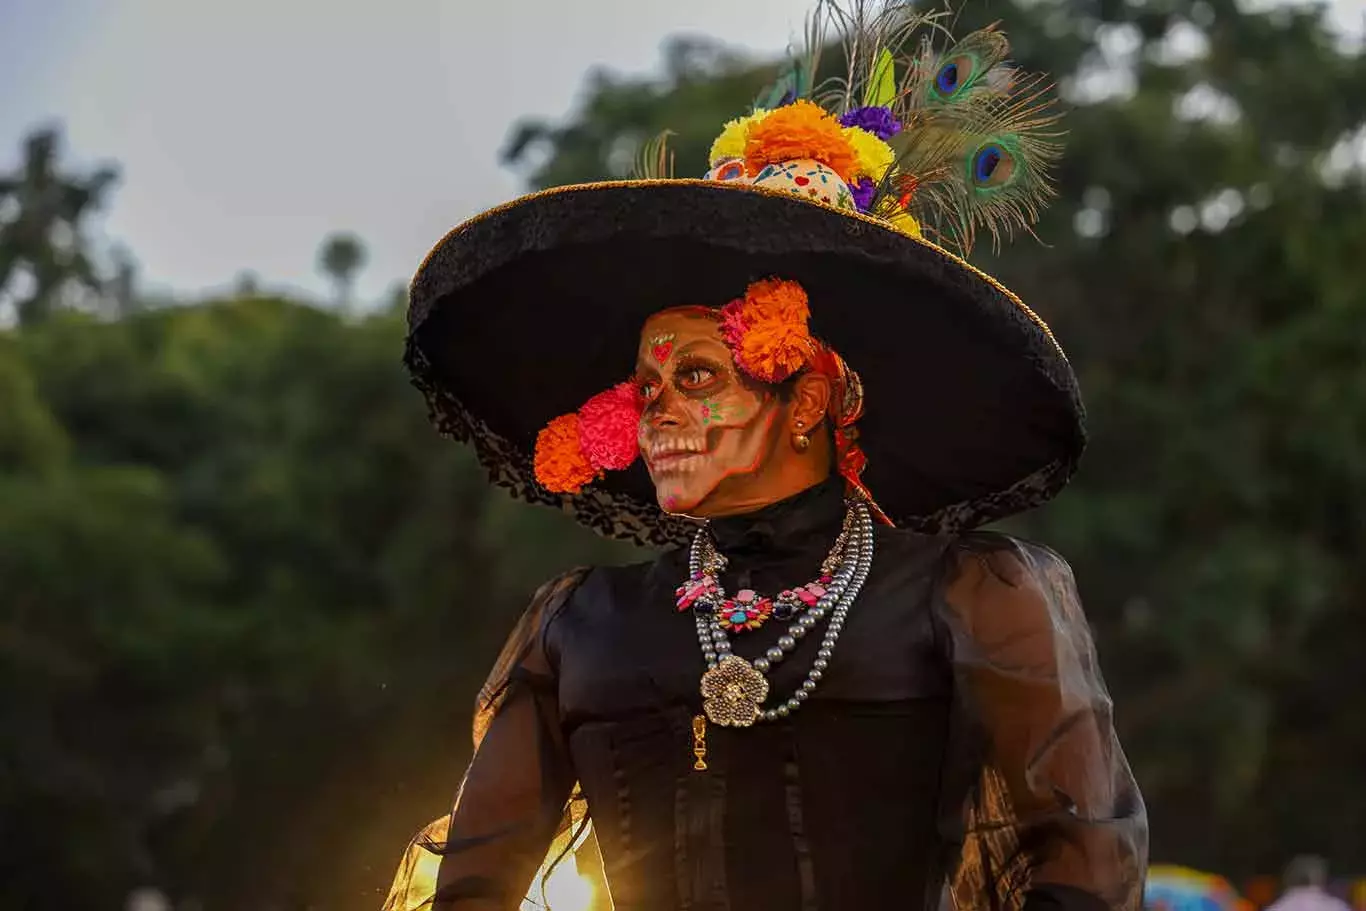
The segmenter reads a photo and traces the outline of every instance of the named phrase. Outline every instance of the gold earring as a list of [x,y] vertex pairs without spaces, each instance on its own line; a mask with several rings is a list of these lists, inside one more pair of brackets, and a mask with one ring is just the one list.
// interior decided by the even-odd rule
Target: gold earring
[[793,436],[793,443],[794,447],[799,453],[807,451],[810,445],[810,439],[808,435],[804,433],[798,433]]

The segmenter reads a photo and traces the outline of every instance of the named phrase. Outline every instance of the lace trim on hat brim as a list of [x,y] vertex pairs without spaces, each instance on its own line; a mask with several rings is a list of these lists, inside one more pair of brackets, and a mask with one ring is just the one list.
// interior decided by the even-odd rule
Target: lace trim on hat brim
[[[672,547],[687,544],[697,526],[692,522],[665,514],[657,504],[591,485],[578,495],[557,494],[547,491],[535,480],[532,451],[520,447],[493,430],[438,381],[428,360],[410,335],[404,357],[415,387],[425,395],[432,424],[445,437],[471,445],[492,483],[525,502],[556,507],[582,525],[605,537],[651,547]],[[1065,483],[1076,466],[1067,460],[1057,459],[998,492],[946,506],[927,516],[891,516],[897,526],[927,534],[956,534],[1043,504]]]

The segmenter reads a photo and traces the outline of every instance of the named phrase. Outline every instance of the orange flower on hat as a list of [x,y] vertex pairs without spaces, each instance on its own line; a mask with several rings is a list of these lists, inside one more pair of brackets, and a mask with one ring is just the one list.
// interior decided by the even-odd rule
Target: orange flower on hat
[[786,380],[808,363],[816,349],[808,328],[809,306],[807,294],[798,282],[780,279],[766,279],[751,283],[744,297],[723,307],[721,332],[738,366],[747,374],[764,382],[777,383]]
[[852,181],[859,171],[859,159],[839,120],[811,101],[799,100],[771,112],[750,126],[745,145],[745,165],[749,176],[755,176],[767,165],[802,159],[811,159],[827,166],[847,182]]
[[580,442],[580,420],[578,414],[567,414],[556,418],[540,431],[537,437],[534,455],[534,470],[537,481],[550,492],[578,494],[586,484],[596,479],[598,473],[582,450]]

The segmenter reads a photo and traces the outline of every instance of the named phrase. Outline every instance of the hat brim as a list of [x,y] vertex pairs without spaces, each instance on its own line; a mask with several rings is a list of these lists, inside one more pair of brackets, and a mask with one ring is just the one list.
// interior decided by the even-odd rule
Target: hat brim
[[576,410],[588,397],[631,376],[642,322],[657,310],[682,304],[719,305],[735,298],[755,279],[776,276],[801,282],[810,296],[812,332],[838,350],[864,382],[867,406],[859,437],[870,459],[863,481],[895,523],[931,533],[964,530],[1032,508],[1050,499],[1071,477],[1085,444],[1085,416],[1073,370],[1046,324],[998,282],[947,251],[865,216],[762,188],[700,180],[648,180],[581,185],[542,191],[493,209],[455,228],[433,248],[412,282],[406,362],[439,430],[473,446],[493,481],[524,500],[556,505],[604,535],[660,546],[684,541],[689,525],[661,514],[643,466],[612,473],[577,496],[551,494],[534,481],[532,457],[536,434],[552,417]]

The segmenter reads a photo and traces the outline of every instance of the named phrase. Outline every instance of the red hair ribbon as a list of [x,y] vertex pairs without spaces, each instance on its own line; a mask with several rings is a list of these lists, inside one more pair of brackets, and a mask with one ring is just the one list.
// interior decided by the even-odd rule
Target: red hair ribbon
[[859,444],[856,423],[862,416],[864,409],[864,396],[861,380],[837,352],[822,343],[818,343],[818,350],[811,364],[811,369],[828,377],[832,382],[832,396],[828,411],[834,430],[836,471],[845,479],[847,489],[867,503],[875,520],[890,527],[894,524],[876,502],[867,486],[860,480],[867,463],[867,455]]

